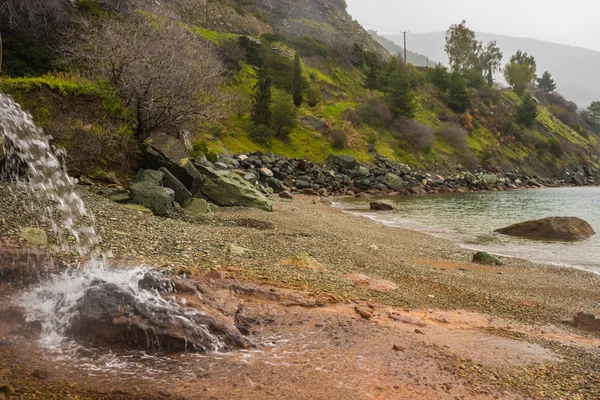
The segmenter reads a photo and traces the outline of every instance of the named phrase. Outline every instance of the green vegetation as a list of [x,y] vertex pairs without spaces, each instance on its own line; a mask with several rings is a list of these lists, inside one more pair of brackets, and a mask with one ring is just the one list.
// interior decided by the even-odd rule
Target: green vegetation
[[296,107],[301,107],[303,100],[303,93],[302,70],[300,57],[297,51],[294,58],[293,81],[293,102]]
[[554,92],[553,91],[557,88],[556,84],[552,78],[551,74],[547,71],[545,71],[542,76],[542,77],[536,80],[538,88],[548,93]]

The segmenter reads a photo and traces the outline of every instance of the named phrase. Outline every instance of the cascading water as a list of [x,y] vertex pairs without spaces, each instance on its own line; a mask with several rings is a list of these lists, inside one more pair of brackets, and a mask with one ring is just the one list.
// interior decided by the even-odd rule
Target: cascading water
[[[26,322],[37,322],[42,328],[41,342],[48,347],[59,348],[64,343],[75,322],[83,320],[85,309],[90,314],[98,314],[98,309],[105,313],[100,316],[109,322],[115,318],[106,311],[112,308],[113,312],[128,310],[119,317],[129,321],[128,329],[133,332],[135,323],[140,336],[146,336],[146,347],[160,348],[162,344],[158,336],[167,337],[170,345],[182,342],[197,350],[216,351],[226,347],[225,340],[233,347],[246,344],[236,332],[198,311],[182,309],[175,299],[167,300],[160,295],[173,290],[159,290],[155,287],[140,287],[143,280],[158,282],[165,278],[158,272],[142,267],[125,270],[110,268],[104,257],[92,253],[93,247],[100,243],[95,231],[93,215],[87,210],[81,197],[74,191],[72,183],[59,159],[64,153],[50,144],[42,129],[36,126],[29,115],[8,97],[0,93],[0,134],[4,139],[4,150],[6,154],[5,173],[19,188],[31,194],[33,207],[37,206],[50,222],[63,250],[76,250],[81,256],[90,255],[92,260],[77,269],[63,272],[20,296],[18,303],[25,308]],[[51,199],[63,216],[62,224],[52,220],[53,211],[39,206],[42,196]],[[90,299],[97,299],[97,309],[89,311]],[[74,248],[69,244],[65,229],[74,239]],[[115,298],[124,303],[114,302]],[[22,178],[24,169],[26,178]]]

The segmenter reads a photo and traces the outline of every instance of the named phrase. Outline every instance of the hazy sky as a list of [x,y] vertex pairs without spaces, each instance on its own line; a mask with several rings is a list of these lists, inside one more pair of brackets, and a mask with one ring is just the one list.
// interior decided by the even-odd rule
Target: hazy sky
[[436,31],[444,31],[452,24],[466,18],[469,27],[474,31],[538,39],[600,50],[600,1],[596,0],[418,0],[347,0],[349,13],[368,29],[373,29],[383,33],[396,33],[403,30],[407,30],[417,33]]

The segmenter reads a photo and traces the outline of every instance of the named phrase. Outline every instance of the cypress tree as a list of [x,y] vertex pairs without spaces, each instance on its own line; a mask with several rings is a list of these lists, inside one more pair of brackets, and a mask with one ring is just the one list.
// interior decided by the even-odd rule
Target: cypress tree
[[549,93],[553,92],[556,88],[557,87],[555,82],[552,78],[551,74],[547,71],[543,73],[542,77],[537,79],[537,81],[538,87],[548,93]]
[[258,70],[258,82],[254,88],[252,120],[255,126],[263,125],[264,126],[270,126],[271,120],[272,85],[273,81],[267,64]]
[[302,106],[303,98],[302,77],[301,62],[300,57],[297,51],[294,59],[293,82],[293,101],[295,106],[298,107]]

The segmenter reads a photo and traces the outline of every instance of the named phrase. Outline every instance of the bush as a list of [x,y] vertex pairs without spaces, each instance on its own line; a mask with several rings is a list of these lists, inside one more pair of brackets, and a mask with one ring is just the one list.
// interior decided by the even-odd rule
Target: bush
[[460,125],[464,128],[469,132],[471,132],[474,130],[473,119],[469,112],[466,112],[460,116],[459,121]]
[[467,87],[475,89],[480,89],[485,86],[488,86],[486,81],[484,77],[478,72],[475,70],[471,70],[465,75]]
[[345,131],[341,129],[336,129],[332,131],[331,130],[330,136],[333,148],[338,150],[342,150],[346,148],[347,148],[348,143],[348,139],[347,135]]
[[533,127],[534,124],[537,117],[537,104],[533,99],[530,94],[526,94],[521,104],[517,106],[516,111],[515,117],[517,122],[529,128]]
[[466,85],[463,77],[460,74],[454,73],[451,76],[449,91],[448,106],[453,110],[461,114],[467,112],[470,108],[472,104],[471,97]]
[[500,91],[494,88],[487,85],[485,85],[478,89],[477,93],[481,101],[488,106],[493,104],[497,104],[500,100]]
[[426,125],[413,120],[398,120],[394,122],[392,135],[404,143],[411,149],[424,151],[430,150],[435,141],[435,133],[434,129]]
[[313,37],[306,36],[298,39],[294,39],[289,41],[289,45],[296,48],[302,56],[307,57],[315,56],[328,57],[328,49],[326,43],[320,40]]
[[357,118],[357,122],[360,124],[364,124],[371,127],[387,129],[393,121],[394,117],[389,107],[380,98],[374,97],[370,97],[360,102],[356,110]]
[[298,121],[298,110],[293,103],[292,96],[282,91],[275,91],[271,107],[271,127],[273,130],[276,137],[280,139],[287,139],[290,133],[297,127]]
[[241,71],[241,63],[246,61],[246,52],[244,48],[240,45],[238,40],[230,39],[226,39],[220,41],[216,47],[217,52],[220,56],[223,62],[228,69],[235,71]]
[[448,91],[450,87],[450,75],[445,67],[439,64],[434,68],[430,68],[428,72],[428,79],[431,84],[437,89],[440,96]]
[[270,145],[272,140],[274,136],[274,133],[270,126],[263,125],[254,125],[250,133],[251,138],[254,142],[265,145]]
[[55,57],[53,53],[42,43],[22,32],[10,33],[2,37],[2,66],[1,64],[3,74],[19,77],[32,76],[40,76],[46,73],[54,70],[53,64]]
[[201,140],[193,141],[192,151],[190,155],[194,158],[204,155],[209,162],[216,162],[218,158],[218,154],[214,151],[209,149],[207,143]]
[[309,86],[305,93],[306,100],[309,107],[313,108],[317,106],[323,99],[322,93],[318,87],[314,85],[310,85],[312,86]]
[[468,133],[465,129],[460,126],[455,124],[450,123],[442,126],[439,131],[439,134],[447,140],[452,146],[461,151],[468,152],[470,151],[467,143]]
[[572,113],[567,110],[561,106],[554,104],[548,106],[548,110],[550,111],[552,115],[558,119],[567,126],[571,126],[578,125],[579,121],[579,117],[577,112]]
[[556,138],[552,138],[548,140],[549,146],[549,150],[551,154],[557,158],[561,158],[564,153],[564,150],[562,144]]

